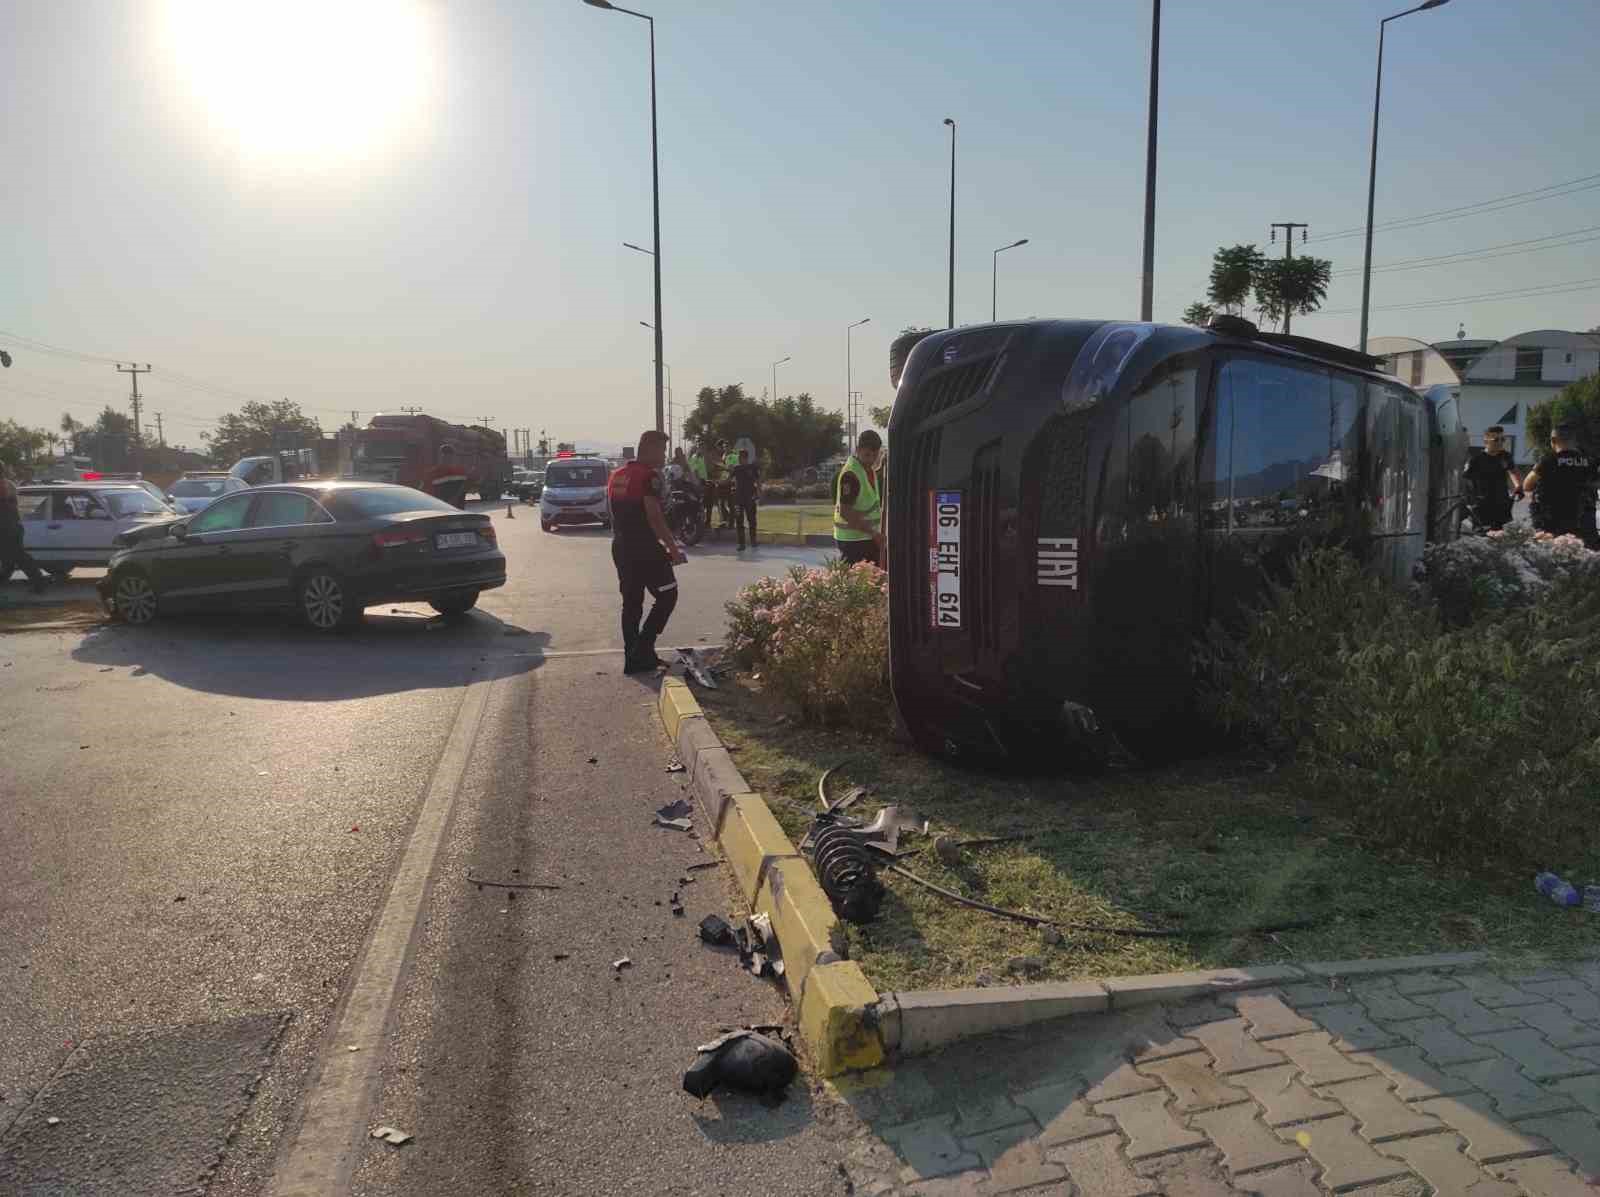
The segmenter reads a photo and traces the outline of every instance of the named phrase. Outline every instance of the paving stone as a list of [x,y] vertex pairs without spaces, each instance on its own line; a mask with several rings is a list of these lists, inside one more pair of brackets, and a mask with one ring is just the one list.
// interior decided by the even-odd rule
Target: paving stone
[[1166,1107],[1167,1097],[1163,1091],[1137,1095],[1099,1104],[1096,1111],[1114,1118],[1128,1141],[1127,1156],[1133,1161],[1202,1144],[1205,1140],[1202,1136],[1183,1127]]
[[1563,1006],[1548,1001],[1537,1004],[1520,1006],[1506,1011],[1525,1023],[1535,1028],[1556,1047],[1561,1048],[1600,1044],[1600,1027],[1579,1021]]
[[1104,1134],[1115,1133],[1116,1125],[1112,1119],[1095,1115],[1081,1097],[1082,1087],[1078,1082],[1038,1087],[1018,1095],[1014,1099],[1018,1105],[1028,1110],[1043,1129],[1038,1139],[1046,1146],[1054,1146]]
[[987,1172],[983,1170],[970,1170],[956,1174],[924,1180],[906,1187],[893,1190],[895,1197],[985,1197],[988,1192]]
[[1254,1174],[1238,1179],[1237,1184],[1248,1197],[1321,1197],[1324,1191],[1314,1181],[1317,1169],[1313,1161],[1307,1160],[1298,1164]]
[[1379,1049],[1373,1052],[1352,1054],[1349,1058],[1354,1062],[1371,1065],[1383,1073],[1395,1087],[1395,1096],[1402,1101],[1411,1101],[1427,1097],[1472,1092],[1475,1086],[1464,1079],[1441,1072],[1427,1063],[1421,1048],[1408,1045]]
[[1277,991],[1289,1005],[1298,1009],[1306,1009],[1336,1004],[1346,1004],[1355,1000],[1352,994],[1345,988],[1336,989],[1324,983],[1318,982],[1283,985]]
[[1595,1197],[1596,1189],[1587,1179],[1575,1173],[1569,1161],[1560,1156],[1547,1155],[1510,1161],[1493,1166],[1493,1171],[1500,1177],[1519,1185],[1519,1191],[1530,1197]]
[[1473,951],[1454,953],[1440,953],[1400,957],[1362,958],[1339,961],[1307,962],[1299,966],[1304,972],[1313,976],[1333,977],[1346,979],[1421,972],[1433,972],[1443,969],[1460,969],[1481,967],[1487,958],[1487,952]]
[[1369,1020],[1359,1005],[1345,1007],[1334,1007],[1318,1011],[1316,1017],[1324,1029],[1334,1034],[1336,1047],[1344,1051],[1366,1051],[1403,1042],[1399,1033],[1381,1027]]
[[1174,1027],[1182,1029],[1208,1022],[1220,1021],[1236,1017],[1236,1011],[1215,999],[1193,1000],[1174,1006],[1167,1011],[1167,1019]]
[[1494,1050],[1469,1041],[1457,1034],[1444,1018],[1421,1019],[1396,1024],[1396,1030],[1425,1051],[1432,1062],[1440,1067],[1494,1057]]
[[1253,992],[1233,995],[1233,1004],[1239,1015],[1244,1017],[1249,1026],[1249,1035],[1258,1040],[1317,1030],[1317,1025],[1298,1014],[1276,994]]
[[1136,1166],[1136,1171],[1149,1180],[1160,1185],[1163,1192],[1174,1197],[1240,1197],[1239,1191],[1230,1184],[1213,1151],[1190,1151],[1145,1161]]
[[1232,1175],[1295,1161],[1304,1157],[1299,1147],[1278,1139],[1257,1119],[1254,1104],[1249,1104],[1197,1114],[1191,1119],[1191,1124],[1203,1130],[1223,1153],[1223,1164]]
[[1542,968],[1508,975],[1506,979],[1518,986],[1572,980],[1572,974],[1565,969],[1553,967]]
[[1495,1114],[1491,1100],[1484,1094],[1468,1095],[1430,1099],[1417,1103],[1416,1108],[1442,1120],[1467,1140],[1467,1154],[1481,1163],[1488,1163],[1518,1155],[1533,1154],[1547,1149],[1543,1142],[1522,1132]]
[[1582,1172],[1593,1175],[1600,1174],[1600,1123],[1591,1112],[1572,1112],[1563,1114],[1523,1120],[1518,1126],[1550,1141],[1561,1152],[1575,1161]]
[[1537,1114],[1552,1113],[1571,1108],[1577,1099],[1574,1095],[1540,1087],[1529,1080],[1512,1060],[1501,1058],[1454,1066],[1450,1071],[1468,1081],[1493,1099],[1497,1112],[1506,1119],[1518,1119]]
[[1470,992],[1464,990],[1445,993],[1418,996],[1417,1001],[1428,1006],[1450,1020],[1453,1029],[1460,1034],[1470,1036],[1515,1029],[1519,1026],[1514,1017],[1492,1011],[1478,1002]]
[[1491,973],[1466,973],[1457,975],[1455,979],[1483,1005],[1494,1008],[1532,1004],[1543,999],[1514,985]]
[[1251,1100],[1248,1092],[1228,1084],[1210,1067],[1208,1058],[1203,1052],[1143,1066],[1140,1071],[1160,1078],[1174,1094],[1174,1112],[1184,1113]]
[[1135,1037],[1130,1053],[1134,1063],[1141,1064],[1200,1051],[1202,1046],[1193,1038],[1176,1034],[1163,1023]]
[[1600,1114],[1600,1075],[1592,1074],[1559,1081],[1552,1083],[1549,1090],[1556,1092],[1596,1114]]
[[1144,1076],[1137,1072],[1131,1064],[1124,1063],[1116,1067],[1090,1087],[1085,1095],[1085,1100],[1092,1104],[1151,1091],[1161,1087],[1159,1081],[1154,1078]]
[[990,1172],[990,1178],[983,1191],[999,1194],[1065,1180],[1066,1174],[1063,1166],[1044,1160],[1039,1141],[1017,1128],[961,1137],[961,1147],[978,1155]]
[[1305,1149],[1322,1168],[1320,1183],[1327,1188],[1337,1190],[1406,1176],[1407,1168],[1398,1161],[1381,1156],[1357,1136],[1353,1119],[1347,1115],[1306,1124],[1302,1127],[1278,1130],[1278,1134]]
[[1600,1068],[1600,1046],[1586,1046],[1569,1049],[1569,1054],[1587,1060],[1597,1068]]
[[1516,1061],[1526,1074],[1536,1080],[1547,1080],[1594,1071],[1590,1063],[1553,1047],[1536,1030],[1524,1029],[1477,1037],[1478,1042],[1493,1048]]
[[1459,978],[1446,977],[1440,974],[1427,972],[1400,974],[1394,978],[1396,991],[1403,996],[1408,996],[1449,991],[1459,987]]
[[1515,1185],[1494,1178],[1464,1154],[1462,1140],[1451,1134],[1435,1134],[1401,1140],[1386,1144],[1385,1151],[1404,1160],[1432,1186],[1435,1193],[1452,1197],[1521,1197]]
[[1284,1062],[1282,1056],[1254,1042],[1246,1033],[1246,1022],[1244,1018],[1236,1018],[1225,1021],[1190,1028],[1190,1035],[1202,1043],[1215,1059],[1216,1071],[1223,1073],[1234,1073],[1256,1068],[1276,1066]]
[[1014,1126],[1032,1121],[1031,1114],[1004,1095],[993,1095],[957,1104],[957,1122],[954,1129],[959,1138]]
[[1272,1040],[1274,1049],[1289,1057],[1304,1075],[1308,1084],[1318,1085],[1354,1079],[1370,1074],[1370,1067],[1354,1063],[1335,1049],[1328,1034],[1320,1031]]
[[1577,979],[1568,979],[1545,983],[1531,984],[1525,987],[1545,1000],[1557,1002],[1576,1017],[1586,1021],[1600,1023],[1600,995]]
[[1391,983],[1366,985],[1352,988],[1364,1007],[1369,1018],[1387,1022],[1432,1016],[1435,1011],[1414,1001],[1402,994]]
[[951,1132],[955,1116],[947,1114],[928,1118],[884,1130],[882,1134],[896,1149],[904,1163],[900,1173],[903,1183],[969,1170],[981,1166],[978,1156],[962,1149]]
[[1437,1120],[1419,1113],[1393,1095],[1387,1076],[1374,1076],[1364,1079],[1321,1088],[1317,1094],[1341,1105],[1358,1120],[1361,1136],[1371,1142],[1378,1142],[1406,1135],[1431,1132],[1443,1129]]
[[1321,1099],[1297,1079],[1300,1069],[1294,1064],[1258,1070],[1236,1076],[1233,1082],[1246,1089],[1263,1108],[1267,1124],[1276,1127],[1339,1114],[1343,1111],[1338,1105]]
[[1105,1136],[1051,1149],[1046,1158],[1063,1165],[1080,1193],[1097,1197],[1152,1197],[1160,1193],[1160,1187],[1155,1183],[1136,1174],[1121,1156],[1116,1136]]

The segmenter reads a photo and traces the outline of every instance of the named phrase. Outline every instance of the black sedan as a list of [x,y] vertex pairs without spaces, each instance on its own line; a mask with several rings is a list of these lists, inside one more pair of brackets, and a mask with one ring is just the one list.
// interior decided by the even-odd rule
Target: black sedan
[[356,482],[320,482],[260,487],[221,498],[191,518],[134,530],[121,536],[99,590],[110,612],[129,624],[146,624],[160,613],[205,609],[296,611],[312,628],[328,631],[358,623],[366,606],[389,602],[426,601],[442,614],[462,614],[474,606],[481,591],[505,585],[506,565],[489,515],[465,512],[410,487]]

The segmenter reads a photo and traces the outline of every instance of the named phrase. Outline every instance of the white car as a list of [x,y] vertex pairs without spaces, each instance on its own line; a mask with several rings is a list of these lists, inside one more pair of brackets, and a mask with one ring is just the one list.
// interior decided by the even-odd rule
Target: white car
[[45,569],[58,579],[67,577],[75,567],[105,566],[111,557],[116,536],[144,525],[173,521],[177,515],[173,508],[135,483],[87,483],[32,485],[19,488],[19,505],[25,549]]
[[572,456],[550,461],[546,469],[544,486],[540,499],[540,518],[542,530],[549,532],[559,525],[586,523],[598,523],[604,528],[610,528],[611,520],[607,489],[611,469],[605,459]]
[[250,487],[242,478],[218,472],[213,474],[186,475],[175,482],[165,498],[183,514],[192,514],[201,510],[218,498]]

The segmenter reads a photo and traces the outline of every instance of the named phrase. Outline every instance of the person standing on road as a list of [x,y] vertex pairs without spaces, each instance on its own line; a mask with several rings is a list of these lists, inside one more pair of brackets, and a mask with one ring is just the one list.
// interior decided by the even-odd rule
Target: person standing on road
[[[679,595],[673,566],[687,561],[662,512],[665,488],[661,470],[666,458],[667,437],[662,431],[648,430],[641,435],[635,459],[616,470],[609,479],[608,493],[613,520],[613,556],[622,597],[621,621],[625,653],[624,673],[646,672],[666,664],[656,656],[655,646],[675,607]],[[641,625],[645,591],[654,598],[650,612]]]
[[1595,471],[1590,457],[1576,447],[1575,431],[1570,425],[1562,424],[1553,429],[1550,438],[1551,450],[1526,477],[1523,486],[1532,497],[1532,515],[1535,529],[1557,535],[1579,535],[1587,546],[1594,547],[1596,542],[1594,515]]
[[1513,495],[1521,491],[1521,483],[1506,447],[1503,426],[1495,425],[1485,430],[1483,452],[1471,454],[1463,472],[1474,522],[1486,530],[1499,530],[1512,519]]
[[740,450],[738,463],[732,470],[735,493],[734,497],[736,524],[738,535],[738,550],[742,552],[746,548],[745,529],[747,521],[749,528],[749,544],[752,550],[756,547],[757,519],[757,509],[760,476],[758,465],[750,461],[749,450]]
[[875,430],[865,429],[858,436],[855,452],[845,463],[835,480],[834,537],[839,555],[848,563],[866,561],[881,566],[884,546],[881,482],[877,467],[882,448],[882,439]]
[[25,547],[20,515],[19,494],[16,485],[11,479],[6,464],[0,461],[0,583],[8,582],[16,569],[21,568],[29,579],[35,592],[42,592],[45,588],[44,575]]

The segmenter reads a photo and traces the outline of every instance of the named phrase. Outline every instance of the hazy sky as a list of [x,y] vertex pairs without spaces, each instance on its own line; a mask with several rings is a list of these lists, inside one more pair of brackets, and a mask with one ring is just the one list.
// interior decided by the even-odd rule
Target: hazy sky
[[[621,443],[652,420],[651,261],[620,244],[651,242],[647,25],[570,0],[0,1],[0,195],[9,233],[0,244],[0,329],[87,354],[155,364],[142,386],[173,440],[197,446],[201,429],[244,396],[293,397],[326,424],[406,404],[592,442]],[[957,119],[957,322],[989,318],[991,249],[1025,236],[1031,243],[1000,256],[1000,316],[1137,316],[1149,22],[1147,0],[965,3],[652,1],[658,23],[666,352],[680,411],[702,384],[739,381],[759,395],[780,357],[779,388],[843,407],[846,324],[871,317],[854,335],[855,381],[869,404],[888,403],[887,343],[903,325],[944,323],[949,115]],[[1165,0],[1155,317],[1170,321],[1203,292],[1209,254],[1220,243],[1267,240],[1270,220],[1310,221],[1312,238],[1362,224],[1376,25],[1400,0]],[[1574,194],[1378,235],[1377,264],[1600,228],[1600,142],[1593,129],[1600,4],[1592,0],[1458,0],[1389,25],[1378,199],[1380,223],[1596,175]],[[1600,239],[1584,244],[1375,276],[1373,333],[1438,338],[1600,324]],[[17,361],[0,375],[0,414],[51,427],[65,408],[85,417],[128,393],[111,364],[41,353],[0,336]],[[1359,275],[1338,276],[1324,314],[1297,322],[1296,331],[1348,343],[1356,339]],[[1360,267],[1361,239],[1354,235],[1307,246],[1343,269]],[[1529,298],[1454,303],[1460,297],[1562,283],[1589,289]],[[1440,306],[1384,312],[1383,307],[1439,299]]]

